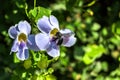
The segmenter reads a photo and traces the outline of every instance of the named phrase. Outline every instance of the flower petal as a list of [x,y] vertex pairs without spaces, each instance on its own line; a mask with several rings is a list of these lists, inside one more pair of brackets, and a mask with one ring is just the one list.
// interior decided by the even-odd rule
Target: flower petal
[[51,42],[51,43],[48,48],[47,51],[48,55],[50,55],[52,57],[56,57],[60,56],[60,53],[59,48],[56,44],[55,42]]
[[19,50],[16,54],[18,59],[21,60],[25,60],[29,58],[29,53],[28,49],[22,49],[24,50]]
[[40,33],[35,36],[35,41],[37,45],[40,50],[46,50],[49,44],[50,40],[49,41],[49,36],[46,34]]
[[59,24],[57,18],[55,16],[51,15],[49,19],[50,19],[50,22],[52,26],[53,24],[52,29],[54,28],[57,28],[59,31]]
[[62,45],[68,47],[70,47],[74,45],[76,41],[76,38],[73,36],[69,36],[71,37],[65,37],[64,36]]
[[35,51],[39,51],[40,50],[37,45],[35,41],[35,35],[30,35],[28,36],[28,40],[27,44],[28,48]]
[[75,34],[69,29],[63,29],[65,30],[60,30],[60,33],[65,37],[69,37]]
[[11,49],[11,52],[17,52],[18,51],[18,47],[19,45],[17,40],[16,38]]
[[26,21],[21,21],[18,23],[18,27],[19,31],[27,34],[30,34],[31,28],[30,24]]
[[18,59],[23,60],[24,60],[28,59],[29,55],[29,52],[27,47],[25,43],[20,43],[18,51],[16,54],[18,58]]
[[9,36],[14,39],[15,39],[17,35],[17,31],[16,27],[17,25],[13,26],[11,26],[8,31]]
[[50,31],[52,26],[49,21],[48,17],[44,16],[42,18],[38,20],[37,25],[39,30],[44,33],[49,33],[49,31]]

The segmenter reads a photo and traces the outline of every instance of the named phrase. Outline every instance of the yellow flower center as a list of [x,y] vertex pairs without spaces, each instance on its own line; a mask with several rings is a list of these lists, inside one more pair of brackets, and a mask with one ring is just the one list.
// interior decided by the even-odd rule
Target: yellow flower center
[[26,34],[22,33],[20,33],[18,37],[18,41],[22,42],[21,41],[27,42],[25,41],[27,41],[27,37]]

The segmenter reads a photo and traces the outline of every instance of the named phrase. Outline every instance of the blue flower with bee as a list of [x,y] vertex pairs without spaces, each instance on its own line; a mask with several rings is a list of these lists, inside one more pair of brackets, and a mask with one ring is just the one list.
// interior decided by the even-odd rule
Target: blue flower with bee
[[38,33],[35,37],[35,41],[37,45],[40,50],[46,50],[48,54],[49,55],[53,57],[56,57],[60,55],[59,45],[64,45],[62,46],[70,47],[74,45],[76,41],[76,37],[75,39],[74,34],[71,30],[67,29],[61,30],[59,28],[59,24],[57,18],[55,16],[51,15],[50,17],[44,16],[40,19],[38,20],[37,25],[38,29],[43,33]]

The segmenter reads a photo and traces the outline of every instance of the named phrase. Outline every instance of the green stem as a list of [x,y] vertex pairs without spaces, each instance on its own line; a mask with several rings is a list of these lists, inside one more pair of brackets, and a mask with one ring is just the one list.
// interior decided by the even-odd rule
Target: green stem
[[48,63],[51,63],[57,61],[59,57],[55,57],[57,58],[54,58],[48,61]]
[[36,6],[36,0],[34,0],[34,9]]
[[27,13],[28,6],[26,2],[25,5],[25,12],[28,18],[28,11]]

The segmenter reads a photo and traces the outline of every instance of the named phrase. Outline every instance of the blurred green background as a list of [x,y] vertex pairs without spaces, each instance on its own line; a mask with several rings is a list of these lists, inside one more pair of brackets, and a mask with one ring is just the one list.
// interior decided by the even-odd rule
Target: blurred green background
[[[59,80],[120,80],[120,0],[37,0],[37,2],[36,6],[41,6],[48,9],[52,10],[52,15],[54,15],[58,18],[60,26],[61,29],[68,28],[75,32],[75,36],[77,37],[77,41],[75,45],[69,48],[63,47],[61,47],[61,55],[58,60],[50,65],[48,66],[53,68],[54,70],[53,74],[56,79]],[[0,80],[29,80],[25,78],[23,79],[20,78],[22,73],[26,71],[23,66],[22,62],[20,63],[15,63],[14,60],[14,54],[10,55],[10,51],[13,41],[9,36],[7,32],[10,26],[11,26],[18,23],[19,21],[24,20],[30,21],[26,15],[25,12],[25,3],[29,4],[28,5],[28,11],[34,7],[34,1],[32,0],[6,0],[2,1],[2,0],[0,2]],[[53,79],[46,79],[49,80],[55,80]]]

